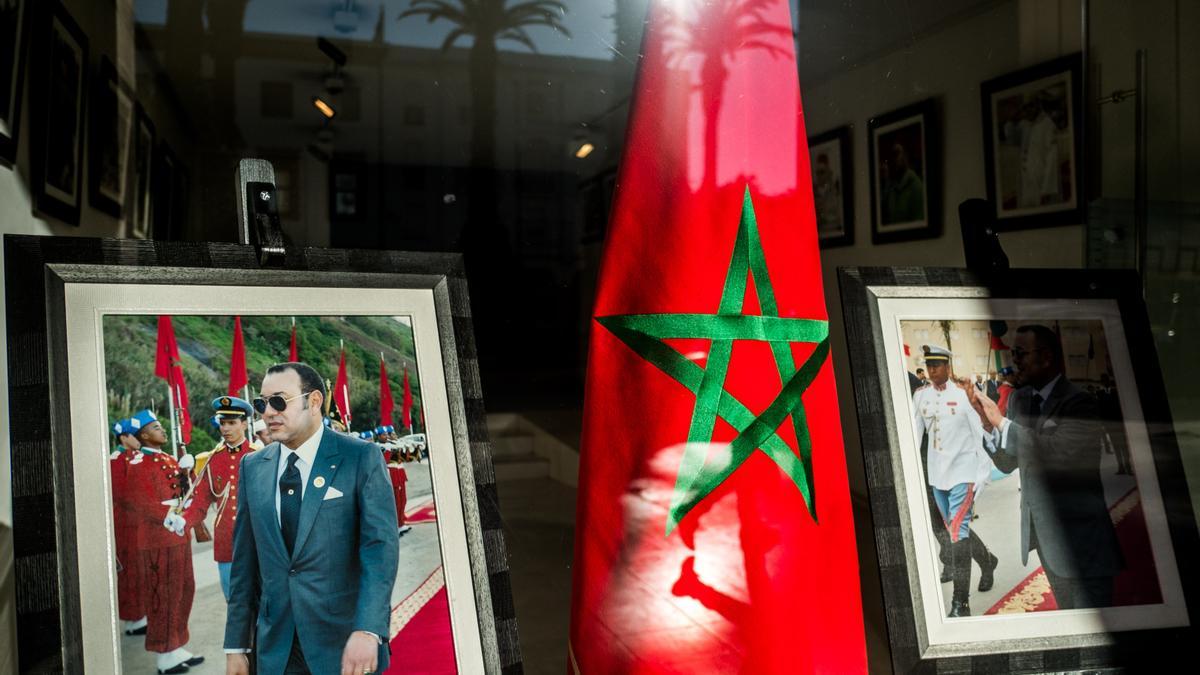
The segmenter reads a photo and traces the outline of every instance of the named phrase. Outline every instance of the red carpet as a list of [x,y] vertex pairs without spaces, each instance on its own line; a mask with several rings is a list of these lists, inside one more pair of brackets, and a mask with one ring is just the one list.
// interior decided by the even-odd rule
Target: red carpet
[[[1113,606],[1156,604],[1161,603],[1161,595],[1139,494],[1135,487],[1116,502],[1110,509],[1120,547],[1125,560],[1125,568],[1114,580]],[[1049,586],[1043,568],[1039,567],[1011,590],[998,602],[985,612],[986,615],[1057,610],[1058,606]]]
[[431,499],[416,507],[406,510],[406,522],[409,524],[436,522],[436,511],[433,500]]
[[391,661],[384,675],[393,675],[413,673],[430,674],[457,673],[452,636],[448,603],[442,568],[438,567],[418,588],[393,609],[391,629]]

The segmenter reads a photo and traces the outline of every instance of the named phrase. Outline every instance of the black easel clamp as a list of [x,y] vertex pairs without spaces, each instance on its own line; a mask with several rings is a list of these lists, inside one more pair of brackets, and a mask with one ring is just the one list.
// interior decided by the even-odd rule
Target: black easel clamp
[[246,158],[240,161],[237,176],[239,216],[239,239],[241,243],[254,246],[257,251],[260,267],[281,267],[285,259],[286,249],[279,216],[273,167],[267,160]]

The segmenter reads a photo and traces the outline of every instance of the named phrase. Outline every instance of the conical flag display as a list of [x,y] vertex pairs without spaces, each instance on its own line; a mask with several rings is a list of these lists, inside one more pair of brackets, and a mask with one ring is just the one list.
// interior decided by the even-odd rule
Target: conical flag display
[[864,673],[866,661],[854,528],[833,374],[808,158],[787,0],[652,1],[591,327],[579,485],[569,664],[572,673],[646,672]]

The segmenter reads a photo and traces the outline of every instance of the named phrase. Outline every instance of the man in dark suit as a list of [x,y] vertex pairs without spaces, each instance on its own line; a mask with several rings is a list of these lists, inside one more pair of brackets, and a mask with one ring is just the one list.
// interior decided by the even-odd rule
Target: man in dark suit
[[999,444],[991,459],[1002,472],[1020,468],[1021,492],[1021,551],[1023,564],[1027,564],[1029,551],[1036,548],[1059,608],[1066,609],[1110,606],[1113,594],[1113,579],[1124,565],[1100,477],[1101,429],[1096,399],[1066,379],[1062,346],[1057,334],[1043,325],[1029,325],[1018,328],[1012,351],[1018,387],[1008,401],[1007,416],[1001,415],[996,404],[986,397],[979,397],[984,417],[997,431]]
[[247,674],[252,628],[257,625],[256,650],[258,672],[264,675],[287,673],[372,673],[387,668],[391,593],[398,567],[398,540],[391,486],[382,457],[374,445],[323,429],[324,381],[311,367],[300,363],[282,363],[269,368],[254,406],[262,416],[273,442],[261,451],[245,455],[241,461],[225,644],[228,674]]

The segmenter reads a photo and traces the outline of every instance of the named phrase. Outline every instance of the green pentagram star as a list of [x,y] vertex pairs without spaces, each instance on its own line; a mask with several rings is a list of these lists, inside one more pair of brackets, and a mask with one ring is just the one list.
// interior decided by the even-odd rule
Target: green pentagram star
[[[679,468],[666,527],[667,536],[688,513],[732,474],[757,450],[764,452],[799,489],[812,517],[816,518],[811,445],[802,397],[829,355],[828,321],[780,317],[767,269],[750,192],[747,185],[741,219],[717,314],[652,314],[603,316],[595,319],[638,354],[697,396],[684,453]],[[782,386],[771,404],[758,416],[723,388],[735,340],[769,341]],[[728,458],[709,462],[708,450],[718,416],[739,432],[730,445]],[[704,368],[664,343],[664,339],[711,339],[711,348]],[[752,274],[762,315],[749,315],[742,313],[748,278]],[[798,442],[799,456],[775,432],[790,414]],[[798,370],[791,350],[790,343],[817,343],[815,350]]]

